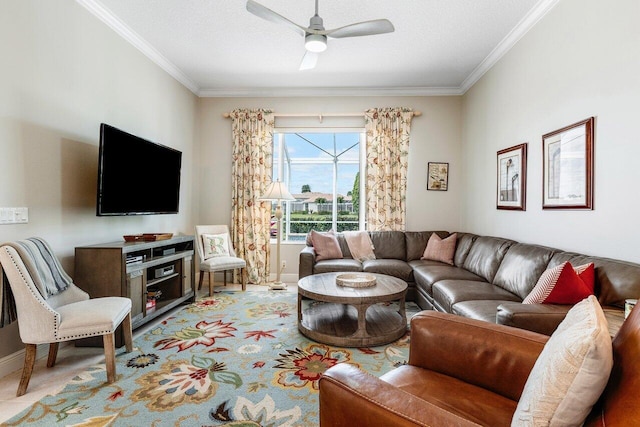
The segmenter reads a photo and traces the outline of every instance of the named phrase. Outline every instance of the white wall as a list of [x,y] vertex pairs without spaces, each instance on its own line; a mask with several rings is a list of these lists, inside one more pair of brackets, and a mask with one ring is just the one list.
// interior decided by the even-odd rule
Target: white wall
[[[211,189],[203,192],[199,201],[198,217],[201,223],[231,223],[231,166],[232,136],[230,119],[223,118],[223,114],[237,108],[269,108],[278,113],[345,113],[360,112],[373,107],[405,106],[420,111],[424,114],[412,120],[408,176],[407,203],[407,230],[458,230],[460,222],[460,201],[463,194],[460,158],[461,123],[461,97],[315,97],[311,99],[301,98],[209,98],[200,100],[200,154],[198,159],[202,189]],[[449,192],[426,191],[426,169],[429,161],[450,162]],[[285,280],[297,277],[298,256],[301,244],[283,244],[281,258],[287,261],[287,269],[283,272]],[[364,126],[364,119],[324,118],[323,124],[327,126]],[[318,119],[278,119],[275,126],[318,125]],[[275,250],[271,270],[275,271]]]
[[[195,180],[193,174],[194,145],[196,138],[197,98],[128,43],[74,1],[49,1],[22,0],[0,2],[0,51],[3,57],[0,72],[0,207],[29,207],[29,224],[0,225],[0,242],[40,235],[50,242],[68,272],[72,274],[74,246],[121,240],[122,235],[145,232],[174,232],[191,233],[194,222]],[[99,124],[105,122],[137,135],[183,151],[183,160],[180,214],[132,217],[95,217]],[[0,330],[0,358],[22,348],[15,323]],[[132,183],[132,191],[144,191],[144,183]]]
[[[500,236],[590,254],[640,262],[638,215],[640,208],[637,185],[640,181],[638,130],[640,83],[640,2],[633,0],[606,2],[598,0],[562,0],[463,97],[463,205],[462,228],[478,234]],[[542,135],[595,115],[595,194],[593,211],[542,211]],[[529,142],[527,212],[496,211],[496,151],[523,142]]]

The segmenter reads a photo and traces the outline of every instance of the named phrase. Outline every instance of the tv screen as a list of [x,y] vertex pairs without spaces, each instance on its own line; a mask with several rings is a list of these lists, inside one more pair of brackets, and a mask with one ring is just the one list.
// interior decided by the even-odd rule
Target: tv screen
[[182,153],[177,150],[145,140],[103,123],[100,129],[100,135],[97,204],[97,216],[103,216],[162,214],[178,213]]

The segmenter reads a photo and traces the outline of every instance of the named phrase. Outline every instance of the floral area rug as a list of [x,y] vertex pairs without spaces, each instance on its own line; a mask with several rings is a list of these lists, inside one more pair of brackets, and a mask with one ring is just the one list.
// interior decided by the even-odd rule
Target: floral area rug
[[[390,345],[368,348],[342,348],[325,345],[307,339],[297,329],[297,295],[289,292],[221,292],[186,306],[134,341],[134,351],[127,354],[120,350],[117,357],[117,382],[106,385],[105,365],[97,365],[76,377],[58,394],[44,398],[7,422],[7,426],[221,426],[318,426],[318,380],[325,370],[338,363],[350,363],[378,377],[408,360],[409,334]],[[407,318],[419,310],[415,304],[407,303]]]

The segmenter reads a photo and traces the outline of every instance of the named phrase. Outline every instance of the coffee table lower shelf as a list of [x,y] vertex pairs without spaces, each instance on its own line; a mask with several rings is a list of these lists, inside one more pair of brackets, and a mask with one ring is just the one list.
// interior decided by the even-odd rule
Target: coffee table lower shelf
[[[404,336],[406,332],[406,317],[391,307],[380,304],[364,304],[359,307],[347,304],[327,303],[321,303],[305,309],[298,324],[299,331],[309,338],[319,342],[342,347],[366,347],[387,344]],[[359,311],[362,318],[359,320]]]

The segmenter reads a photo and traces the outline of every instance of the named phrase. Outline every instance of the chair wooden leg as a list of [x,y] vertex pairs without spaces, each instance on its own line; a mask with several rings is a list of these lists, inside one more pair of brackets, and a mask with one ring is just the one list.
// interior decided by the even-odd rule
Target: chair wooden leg
[[225,270],[223,271],[224,283],[225,288],[227,285],[227,270]]
[[116,375],[115,368],[115,346],[114,333],[104,334],[103,337],[104,350],[105,356],[105,360],[107,376],[107,382],[112,384],[115,380]]
[[246,269],[242,268],[240,272],[241,276],[242,290],[245,291],[246,291]]
[[124,337],[126,352],[129,353],[133,351],[132,325],[131,322],[131,313],[129,312],[125,318],[122,323],[122,328]]
[[25,353],[25,358],[23,370],[22,375],[16,395],[17,397],[21,396],[25,394],[32,374],[34,365],[35,363],[37,347],[36,344],[26,344]]
[[54,366],[56,361],[59,345],[58,341],[53,343],[50,343],[48,357],[47,363],[47,367],[50,368]]
[[200,271],[200,275],[199,280],[198,290],[200,290],[202,287],[204,275],[204,271]]
[[208,273],[209,283],[209,295],[210,297],[213,296],[213,286],[214,288],[213,273],[211,272]]

